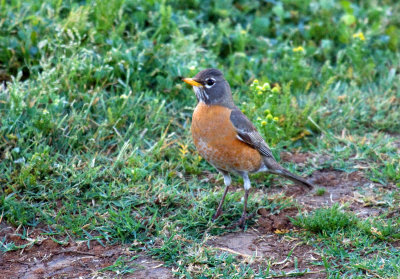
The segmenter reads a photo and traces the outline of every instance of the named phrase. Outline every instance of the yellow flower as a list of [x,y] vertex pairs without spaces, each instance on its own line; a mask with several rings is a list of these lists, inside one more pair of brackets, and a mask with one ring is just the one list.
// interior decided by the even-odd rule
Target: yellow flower
[[182,158],[186,157],[185,156],[188,152],[188,145],[182,143],[178,143],[180,147],[179,150],[181,154],[180,153],[181,157]]
[[270,90],[270,86],[268,82],[266,84],[265,82],[262,88],[264,89],[262,90]]
[[365,41],[365,37],[363,33],[364,32],[360,32],[353,34],[353,38],[357,38],[361,40],[361,41]]
[[272,120],[273,118],[274,117],[270,114],[268,114],[267,117],[268,120]]
[[276,229],[274,232],[274,233],[279,234],[285,234],[291,231],[287,229]]
[[299,47],[293,48],[293,52],[304,52],[305,51],[303,47],[301,46],[297,46]]
[[263,112],[266,114],[271,114],[270,110],[268,109],[267,109]]
[[257,80],[256,78],[253,82],[253,86],[254,84],[255,86],[259,84],[258,78]]
[[247,31],[246,30],[242,30],[239,32],[243,35],[247,33]]
[[305,137],[306,136],[311,134],[308,130],[304,130],[301,134],[295,137],[291,138],[292,141],[296,141],[300,139]]
[[371,227],[371,233],[376,234],[380,236],[382,236],[382,232],[380,232],[377,228],[373,227]]
[[277,86],[273,88],[272,87],[272,91],[271,89],[272,93],[275,93],[276,94],[280,92],[280,88],[281,87]]
[[262,95],[263,93],[261,90],[257,92],[258,95]]
[[277,117],[273,117],[273,121],[277,122],[278,120],[279,122],[279,118]]
[[262,127],[263,126],[267,125],[267,123],[264,119],[261,123]]

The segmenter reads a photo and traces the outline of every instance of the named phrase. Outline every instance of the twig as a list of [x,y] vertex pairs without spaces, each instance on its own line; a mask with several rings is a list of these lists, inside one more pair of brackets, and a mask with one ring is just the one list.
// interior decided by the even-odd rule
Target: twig
[[62,251],[58,251],[54,253],[56,255],[66,253],[72,253],[91,256],[96,256],[95,254],[87,252],[80,251],[74,250],[60,250]]
[[270,277],[265,277],[265,279],[280,278],[294,277],[301,276],[307,274],[317,274],[322,272],[320,271],[310,271],[306,272],[291,272],[283,274],[268,276]]
[[251,258],[253,256],[245,254],[244,254],[233,250],[228,248],[220,247],[214,247],[217,249],[231,253],[237,255],[247,258]]
[[372,274],[378,278],[383,278],[383,277],[379,275],[375,272],[371,270],[359,265],[356,265],[354,266],[362,270],[363,270]]
[[289,256],[287,256],[283,261],[274,263],[272,264],[273,266],[277,265],[281,265],[287,262],[291,256],[293,252],[295,248],[303,244],[304,243],[300,242],[294,245],[294,246],[289,253],[291,255]]

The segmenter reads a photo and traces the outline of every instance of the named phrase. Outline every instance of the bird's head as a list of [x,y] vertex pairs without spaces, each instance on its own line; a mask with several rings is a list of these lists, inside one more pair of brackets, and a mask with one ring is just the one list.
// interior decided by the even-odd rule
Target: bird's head
[[184,78],[183,81],[193,86],[194,91],[199,102],[203,102],[208,105],[214,104],[215,105],[221,105],[231,107],[233,104],[230,86],[223,76],[222,72],[216,69],[211,68],[202,71],[198,73],[195,77],[191,78]]

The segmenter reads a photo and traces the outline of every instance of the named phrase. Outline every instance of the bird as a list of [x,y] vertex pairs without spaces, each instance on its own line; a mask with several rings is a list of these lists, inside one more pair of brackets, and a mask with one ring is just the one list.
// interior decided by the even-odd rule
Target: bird
[[198,102],[193,112],[191,130],[193,141],[199,154],[222,174],[224,181],[225,189],[221,200],[211,220],[215,221],[222,213],[222,206],[232,181],[231,174],[238,175],[243,178],[244,194],[244,203],[242,216],[234,227],[238,226],[244,228],[249,215],[247,215],[247,203],[251,186],[249,174],[253,173],[264,172],[275,174],[287,178],[300,185],[312,189],[314,185],[298,175],[292,173],[280,165],[274,157],[269,146],[252,123],[233,102],[231,89],[222,72],[218,69],[210,68],[199,72],[192,78],[181,78],[184,82],[192,86]]

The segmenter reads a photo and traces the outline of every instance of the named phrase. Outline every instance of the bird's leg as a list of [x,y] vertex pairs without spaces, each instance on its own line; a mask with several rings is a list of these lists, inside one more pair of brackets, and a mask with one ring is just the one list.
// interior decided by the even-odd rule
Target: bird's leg
[[236,225],[243,229],[244,229],[247,218],[248,218],[247,213],[247,204],[249,193],[249,189],[245,189],[244,202],[243,212],[241,217]]
[[222,198],[219,204],[215,214],[213,215],[212,220],[215,221],[222,213],[222,206],[224,202],[224,200],[229,189],[229,187],[231,183],[231,178],[228,172],[223,171],[219,171],[223,174],[224,178],[225,190]]
[[229,228],[233,228],[238,226],[244,229],[247,218],[248,219],[254,216],[254,214],[248,215],[247,214],[247,203],[249,195],[249,191],[251,187],[251,184],[247,173],[243,173],[242,175],[244,182],[245,195],[244,196],[244,203],[243,212],[241,217],[237,223],[231,227]]

